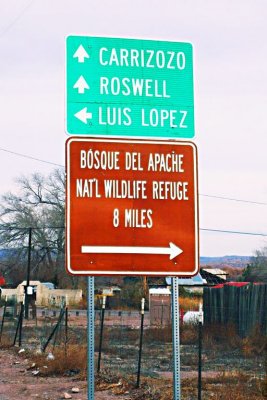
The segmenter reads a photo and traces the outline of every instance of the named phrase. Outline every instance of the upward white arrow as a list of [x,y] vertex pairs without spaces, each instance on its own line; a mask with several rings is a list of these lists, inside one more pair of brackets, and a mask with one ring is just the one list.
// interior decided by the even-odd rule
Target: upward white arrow
[[74,89],[78,89],[78,93],[81,94],[83,94],[85,91],[85,89],[90,89],[89,85],[88,85],[83,76],[80,76],[76,83],[75,83],[73,87]]
[[89,58],[89,55],[88,54],[82,45],[80,45],[76,51],[73,56],[73,58],[77,58],[79,63],[84,63],[85,58]]
[[125,254],[152,254],[165,255],[169,255],[170,260],[174,259],[184,251],[170,241],[169,247],[152,247],[130,246],[81,246],[81,253],[102,253]]

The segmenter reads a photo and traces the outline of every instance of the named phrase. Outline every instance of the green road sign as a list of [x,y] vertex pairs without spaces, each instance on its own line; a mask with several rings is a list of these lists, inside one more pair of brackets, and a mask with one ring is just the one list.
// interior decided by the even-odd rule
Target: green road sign
[[192,53],[192,45],[188,43],[130,39],[77,36],[67,36],[66,67],[66,103],[67,113],[66,130],[70,134],[97,136],[121,136],[177,138],[192,138],[194,134],[193,64]]

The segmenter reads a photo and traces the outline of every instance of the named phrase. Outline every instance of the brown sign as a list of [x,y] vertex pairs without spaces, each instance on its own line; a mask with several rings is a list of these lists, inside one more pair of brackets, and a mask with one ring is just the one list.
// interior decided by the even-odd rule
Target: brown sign
[[66,203],[67,229],[67,271],[72,274],[89,275],[155,275],[192,276],[198,272],[199,253],[198,248],[197,153],[194,143],[171,141],[158,141],[78,138],[72,137],[66,142],[67,168],[67,199]]

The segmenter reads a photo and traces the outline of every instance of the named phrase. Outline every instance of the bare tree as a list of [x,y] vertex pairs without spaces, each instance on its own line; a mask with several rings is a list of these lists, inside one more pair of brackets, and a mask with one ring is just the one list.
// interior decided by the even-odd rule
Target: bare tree
[[243,279],[248,281],[255,282],[263,282],[267,283],[267,247],[263,247],[262,249],[255,251],[255,256],[251,258],[250,264],[248,264],[247,268],[244,270],[243,275]]
[[25,264],[27,256],[28,244],[29,228],[32,228],[32,259],[33,268],[37,273],[41,266],[45,271],[53,269],[55,275],[64,269],[65,233],[65,175],[64,171],[60,169],[56,169],[47,178],[37,172],[30,177],[20,177],[17,181],[19,189],[18,194],[10,193],[6,193],[2,198],[0,209],[0,247],[5,250],[6,258],[2,264],[12,265]]

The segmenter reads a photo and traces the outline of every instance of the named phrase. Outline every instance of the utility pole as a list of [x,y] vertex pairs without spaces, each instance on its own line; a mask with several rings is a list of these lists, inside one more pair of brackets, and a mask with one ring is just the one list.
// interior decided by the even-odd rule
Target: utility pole
[[29,317],[29,301],[28,288],[30,285],[30,274],[31,264],[31,260],[32,234],[32,229],[30,226],[28,234],[28,254],[27,273],[26,283],[25,294],[25,319],[28,319]]

